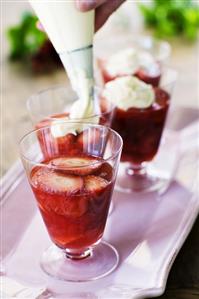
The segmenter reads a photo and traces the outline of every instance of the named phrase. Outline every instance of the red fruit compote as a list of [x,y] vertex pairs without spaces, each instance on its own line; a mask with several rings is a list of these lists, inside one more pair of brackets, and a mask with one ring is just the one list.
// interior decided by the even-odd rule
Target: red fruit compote
[[164,126],[169,105],[169,101],[170,97],[168,93],[158,88],[155,90],[156,98],[155,102],[151,107],[144,109],[131,108],[126,111],[117,108],[114,121],[112,127],[115,130],[120,134],[123,139],[124,144],[123,149],[121,160],[125,162],[127,161],[135,164],[139,164],[143,162],[150,161],[154,158],[158,150],[161,138],[162,133]]
[[114,184],[113,179],[113,170],[110,164],[95,156],[82,154],[83,155],[75,155],[60,156],[45,160],[32,169],[30,176],[30,183],[38,204],[40,210],[52,241],[60,248],[72,251],[74,255],[79,252],[95,244],[101,239],[105,225]]

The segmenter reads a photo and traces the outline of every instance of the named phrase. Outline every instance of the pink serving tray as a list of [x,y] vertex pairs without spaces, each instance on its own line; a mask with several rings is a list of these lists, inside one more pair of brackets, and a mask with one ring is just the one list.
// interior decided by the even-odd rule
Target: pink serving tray
[[128,298],[139,298],[154,297],[160,295],[164,292],[169,271],[198,214],[199,208],[199,200],[194,188],[196,182],[198,150],[197,146],[198,142],[198,111],[187,108],[179,108],[172,111],[167,123],[167,131],[162,143],[160,152],[155,162],[156,166],[161,168],[168,176],[170,182],[161,195],[155,192],[147,194],[123,194],[115,191],[113,196],[114,208],[107,222],[104,238],[116,247],[120,256],[120,263],[116,271],[107,277],[93,282],[83,283],[64,283],[49,278],[40,270],[39,260],[43,250],[49,246],[50,242],[45,228],[36,206],[21,165],[19,161],[6,175],[2,181],[2,197],[1,201],[3,242],[1,248],[1,259],[6,271],[2,281],[7,284],[7,288],[14,288],[14,282],[18,287],[12,298],[87,298],[91,299]]

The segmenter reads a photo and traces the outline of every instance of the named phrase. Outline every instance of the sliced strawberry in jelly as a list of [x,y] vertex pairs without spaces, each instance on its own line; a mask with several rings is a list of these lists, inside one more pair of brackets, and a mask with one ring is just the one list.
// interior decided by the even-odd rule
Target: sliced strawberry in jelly
[[70,175],[68,175],[51,170],[46,167],[41,167],[43,168],[40,168],[35,172],[31,178],[31,182],[34,188],[35,187],[40,189],[43,191],[51,193],[61,193],[65,192],[69,194],[73,194],[76,193],[82,189],[83,185],[83,180],[81,177]]
[[98,159],[94,157],[74,156],[76,157],[62,157],[51,160],[51,165],[55,166],[61,171],[69,174],[80,175],[86,175],[94,173],[101,165],[101,161]]
[[77,198],[77,195],[76,198],[72,199],[73,200],[69,199],[68,201],[69,202],[65,204],[65,214],[72,217],[79,217],[86,213],[88,209],[88,200],[86,198],[82,197]]
[[73,195],[69,197],[71,198],[63,198],[63,197],[57,200],[52,200],[48,202],[48,207],[56,213],[63,216],[72,217],[79,217],[86,213],[86,212],[88,208],[88,200],[83,197],[75,195],[73,197]]
[[91,175],[87,176],[86,176],[84,180],[84,187],[86,192],[90,192],[93,193],[102,191],[106,188],[109,183],[107,180],[97,176]]

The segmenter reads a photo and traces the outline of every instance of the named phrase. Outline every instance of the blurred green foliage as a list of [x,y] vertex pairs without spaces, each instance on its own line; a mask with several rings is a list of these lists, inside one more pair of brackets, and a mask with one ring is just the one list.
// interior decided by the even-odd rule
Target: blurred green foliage
[[23,15],[21,20],[19,24],[15,26],[8,29],[7,34],[10,46],[10,58],[13,59],[21,59],[25,57],[29,56],[37,52],[47,39],[47,37],[45,33],[38,30],[36,26],[37,18],[37,17],[32,14],[26,11]]
[[152,0],[152,3],[147,3],[139,4],[139,7],[144,17],[145,23],[148,27],[154,28],[156,36],[162,38],[166,38],[178,36],[180,35],[185,37],[190,40],[196,40],[199,26],[199,1],[195,0]]

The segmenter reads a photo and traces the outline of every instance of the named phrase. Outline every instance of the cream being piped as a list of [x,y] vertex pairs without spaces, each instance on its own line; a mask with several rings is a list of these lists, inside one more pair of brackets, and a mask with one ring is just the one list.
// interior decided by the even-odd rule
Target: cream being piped
[[[84,13],[80,12],[76,9],[74,1],[66,1],[60,2],[41,0],[29,0],[39,18],[47,34],[58,54],[69,76],[73,89],[77,92],[79,99],[77,103],[75,102],[71,110],[70,117],[72,119],[76,119],[87,118],[93,115],[95,115],[93,99],[93,87],[94,83],[93,74],[93,47],[94,25],[94,10]],[[59,130],[58,135],[66,133]],[[81,109],[76,109],[79,107],[79,103],[81,103]],[[56,135],[56,131],[52,133]]]

